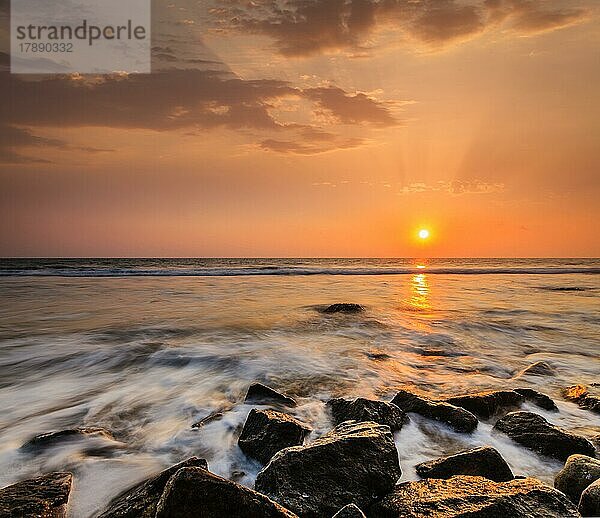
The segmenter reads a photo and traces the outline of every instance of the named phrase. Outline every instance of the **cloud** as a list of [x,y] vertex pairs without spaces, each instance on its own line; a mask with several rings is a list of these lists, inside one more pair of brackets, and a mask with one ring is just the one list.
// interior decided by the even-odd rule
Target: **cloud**
[[310,127],[299,130],[298,138],[291,140],[287,140],[267,139],[262,141],[259,146],[263,150],[287,154],[310,155],[319,154],[331,151],[343,149],[349,149],[361,146],[365,144],[366,140],[362,138],[352,137],[342,137],[338,135]]
[[471,180],[467,181],[461,180],[454,180],[452,181],[440,181],[433,184],[429,184],[418,182],[411,183],[403,186],[398,192],[399,195],[403,195],[419,193],[423,193],[440,192],[454,195],[473,194],[486,194],[501,193],[505,191],[505,185],[502,183],[491,183],[479,180]]
[[[78,76],[53,76],[38,80],[25,79],[6,73],[0,73],[0,97],[5,101],[0,106],[0,118],[7,128],[57,127],[64,128],[89,126],[154,130],[159,131],[186,129],[195,131],[222,128],[274,134],[306,126],[299,122],[280,121],[275,117],[277,103],[284,99],[308,104],[308,108],[316,115],[325,113],[330,117],[326,125],[335,126],[340,124],[390,126],[398,123],[387,105],[361,92],[348,92],[336,87],[302,89],[280,80],[246,80],[219,72],[194,69],[176,69],[147,75],[114,75],[91,79]],[[345,148],[351,142],[335,138],[329,145],[338,144]],[[54,145],[58,143],[36,141],[35,147]],[[314,141],[309,141],[303,151],[314,149]],[[10,147],[26,147],[25,143],[16,141]],[[269,148],[274,149],[278,146],[272,142]]]
[[264,35],[272,39],[278,52],[285,56],[300,57],[342,50],[361,56],[379,31],[393,31],[405,40],[439,49],[450,44],[474,38],[486,30],[501,27],[521,35],[529,35],[557,29],[582,21],[586,15],[586,10],[575,7],[564,8],[559,0],[475,0],[468,2],[457,0],[280,0],[256,0],[252,2],[224,0],[221,8],[212,10],[213,20],[222,33],[234,31]]

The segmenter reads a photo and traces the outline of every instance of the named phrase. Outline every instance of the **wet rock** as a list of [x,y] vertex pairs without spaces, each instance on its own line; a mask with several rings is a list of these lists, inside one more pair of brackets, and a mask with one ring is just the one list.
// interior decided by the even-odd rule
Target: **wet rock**
[[448,403],[466,409],[482,419],[488,419],[504,411],[518,408],[524,400],[523,395],[511,390],[502,390],[498,391],[481,392],[474,394],[451,397],[444,400]]
[[156,518],[177,518],[199,516],[206,518],[297,518],[296,515],[274,502],[267,497],[231,481],[222,478],[204,469],[195,467],[187,467],[179,470],[168,481],[156,507]]
[[348,504],[337,512],[332,518],[366,518],[364,514],[359,507],[354,504]]
[[596,413],[600,413],[600,396],[594,395],[587,395],[579,400],[579,406],[585,409],[590,410]]
[[430,479],[400,484],[386,497],[367,511],[368,516],[374,518],[538,518],[574,518],[578,516],[577,511],[573,505],[562,493],[531,478],[512,480],[508,482],[497,483],[481,477],[457,476],[446,480],[438,479]]
[[554,482],[554,487],[561,491],[569,497],[573,503],[578,504],[582,493],[591,483],[600,478],[600,461],[588,456],[578,454],[569,456],[563,468],[556,476]]
[[301,445],[312,429],[287,414],[270,410],[264,410],[252,409],[248,416],[238,442],[240,449],[248,456],[266,464],[276,452],[288,447]]
[[580,384],[564,388],[561,392],[563,397],[567,400],[577,402],[584,397],[588,395],[588,390],[586,386]]
[[521,411],[509,413],[495,424],[494,429],[503,432],[516,442],[536,452],[562,460],[566,460],[569,456],[578,453],[594,457],[595,449],[591,442],[583,437],[562,429],[551,424],[541,416],[534,413]]
[[597,480],[585,489],[582,493],[578,508],[580,514],[584,517],[596,517],[600,516],[600,480]]
[[557,411],[558,409],[554,401],[548,396],[544,394],[533,389],[527,388],[517,388],[513,390],[523,396],[526,400],[530,401],[540,408],[551,411]]
[[52,447],[62,442],[84,437],[93,437],[106,439],[114,441],[114,437],[111,432],[103,428],[95,427],[80,427],[69,429],[41,434],[32,438],[22,445],[20,449],[27,450],[37,450]]
[[67,514],[67,505],[72,484],[72,477],[70,473],[56,472],[17,483],[0,489],[0,517],[7,518],[29,517],[36,518],[64,518]]
[[371,422],[345,422],[308,445],[288,448],[278,452],[257,476],[255,488],[304,518],[313,518],[332,515],[345,505],[352,503],[364,508],[391,491],[401,474],[396,447],[389,427]]
[[331,314],[337,313],[352,314],[363,312],[365,309],[362,305],[354,303],[337,303],[329,306],[323,310],[324,313]]
[[456,475],[463,475],[480,476],[496,482],[504,482],[514,478],[513,474],[509,466],[497,450],[490,447],[481,447],[460,452],[456,454],[444,457],[416,465],[416,471],[419,476],[426,478],[446,479]]
[[519,375],[547,376],[553,376],[555,373],[555,369],[548,363],[544,361],[539,361],[532,364],[521,371]]
[[264,404],[275,403],[281,404],[289,407],[293,407],[297,406],[296,401],[292,398],[273,389],[261,383],[255,383],[250,386],[246,395],[245,400],[246,403]]
[[452,427],[455,431],[462,432],[471,432],[477,427],[478,421],[476,417],[470,412],[464,409],[445,402],[437,402],[405,390],[400,390],[396,395],[391,402],[397,406],[405,412],[412,412],[417,413],[425,417],[445,423]]
[[154,518],[157,504],[169,479],[180,469],[188,467],[199,467],[205,469],[209,469],[206,460],[192,457],[169,468],[133,487],[123,492],[113,500],[99,518]]
[[392,431],[400,430],[404,424],[408,421],[408,417],[399,407],[394,404],[381,401],[358,398],[351,400],[340,398],[328,400],[327,405],[329,408],[335,424],[339,424],[345,421],[352,420],[359,422],[371,421],[380,424],[389,426]]
[[197,429],[201,428],[207,424],[220,420],[225,415],[221,412],[213,412],[193,424],[192,423],[192,428],[196,428]]

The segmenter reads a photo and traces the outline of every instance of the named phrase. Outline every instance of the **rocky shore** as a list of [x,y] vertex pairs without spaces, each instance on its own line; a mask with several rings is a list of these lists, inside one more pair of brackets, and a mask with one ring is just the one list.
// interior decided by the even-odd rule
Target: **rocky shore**
[[[242,453],[262,466],[252,489],[212,473],[206,459],[190,457],[125,490],[97,513],[97,518],[243,518],[278,517],[325,518],[448,517],[514,518],[600,516],[600,462],[595,445],[581,434],[556,426],[544,416],[522,408],[525,402],[551,413],[560,411],[550,396],[526,387],[458,395],[435,400],[408,389],[399,390],[388,402],[360,397],[352,399],[337,398],[324,402],[334,427],[325,433],[317,435],[310,426],[291,414],[298,403],[294,398],[259,382],[250,386],[242,403],[253,406],[236,438]],[[522,447],[565,463],[551,487],[525,473],[515,473],[500,453],[490,445],[458,451],[415,465],[420,480],[400,483],[402,469],[395,441],[400,441],[410,418],[433,421],[457,434],[474,434],[482,422],[493,427],[493,432]],[[69,516],[69,502],[74,476],[67,472],[53,472],[0,489],[0,517],[59,518]],[[92,426],[43,433],[24,442],[21,448],[28,456],[66,441],[88,437],[107,442],[106,448],[120,448],[111,431]],[[562,397],[578,405],[582,412],[598,412],[594,384],[565,387]],[[550,376],[552,367],[540,361],[524,371],[523,376]],[[223,417],[222,412],[216,412],[190,426],[195,429]],[[334,305],[327,311],[353,313],[362,309],[358,306]]]

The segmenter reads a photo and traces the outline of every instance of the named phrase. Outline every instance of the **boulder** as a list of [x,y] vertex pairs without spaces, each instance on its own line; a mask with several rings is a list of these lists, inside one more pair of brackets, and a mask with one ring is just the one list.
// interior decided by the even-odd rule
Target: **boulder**
[[507,482],[497,483],[482,477],[458,476],[448,479],[428,479],[400,484],[386,497],[367,511],[367,516],[374,518],[538,518],[574,518],[578,516],[577,511],[573,505],[562,493],[531,478],[511,480]]
[[345,505],[352,503],[365,508],[392,490],[401,473],[396,447],[389,427],[372,422],[359,423],[350,421],[342,424],[308,445],[287,448],[277,453],[256,477],[255,488],[304,518],[313,518],[332,515]]
[[600,396],[594,395],[587,395],[579,400],[579,406],[588,410],[590,410],[596,413],[600,413]]
[[156,507],[155,518],[178,518],[200,516],[204,518],[297,518],[296,515],[274,502],[267,497],[236,483],[217,476],[202,468],[194,467],[187,467],[179,470],[171,477],[167,483]]
[[275,403],[290,407],[294,407],[297,406],[297,402],[292,398],[273,389],[261,383],[255,383],[250,386],[247,392],[245,399],[245,403],[266,404]]
[[427,478],[446,479],[456,475],[463,475],[480,476],[496,482],[503,482],[515,478],[509,466],[497,450],[491,447],[481,447],[463,451],[449,456],[443,457],[416,465],[416,473],[423,478]]
[[495,424],[494,429],[503,432],[516,442],[530,449],[542,454],[560,459],[565,460],[571,455],[578,453],[585,455],[594,456],[596,450],[590,441],[583,437],[562,429],[549,423],[546,419],[536,413],[520,411],[509,413]]
[[587,487],[582,493],[578,508],[580,514],[584,517],[596,517],[600,516],[600,480],[597,480]]
[[554,482],[554,487],[561,491],[569,497],[573,503],[578,504],[582,493],[591,483],[600,478],[600,461],[585,455],[576,454],[569,456],[563,468],[556,476]]
[[551,376],[555,374],[555,369],[548,363],[544,361],[539,361],[530,365],[521,371],[519,375],[547,376]]
[[72,484],[72,473],[55,472],[14,484],[0,489],[0,514],[3,518],[20,517],[45,518],[65,518],[67,514],[67,505]]
[[238,441],[239,448],[247,455],[259,461],[264,464],[268,463],[272,456],[279,451],[287,447],[301,445],[305,437],[312,431],[309,427],[289,415],[271,410],[264,410],[252,409],[248,416]]
[[171,467],[125,491],[112,500],[105,511],[98,518],[154,518],[157,504],[169,479],[179,470],[185,467],[199,467],[205,469],[209,469],[206,460],[192,457]]
[[362,305],[354,303],[337,303],[329,306],[323,310],[324,313],[329,314],[340,313],[349,314],[353,314],[362,312],[366,309]]
[[588,390],[586,386],[579,384],[580,385],[575,385],[563,388],[561,392],[563,397],[567,400],[577,402],[588,395]]
[[511,390],[499,390],[452,397],[445,399],[446,402],[465,409],[471,412],[480,418],[487,419],[506,411],[517,408],[521,405],[525,398],[520,394]]
[[408,420],[408,416],[397,406],[393,404],[375,400],[371,400],[363,398],[357,398],[353,400],[348,400],[341,398],[328,400],[327,405],[329,408],[335,424],[339,424],[345,421],[352,420],[359,422],[369,421],[389,426],[392,431],[399,431]]
[[540,408],[551,411],[557,411],[558,409],[554,401],[548,396],[544,394],[533,389],[527,388],[517,388],[513,390],[521,395],[528,401],[530,401]]
[[462,432],[471,432],[477,427],[478,421],[476,417],[470,412],[462,408],[443,402],[437,402],[405,390],[400,390],[396,395],[391,402],[397,406],[405,412],[413,412],[434,420],[440,421],[452,427],[455,431]]
[[68,429],[41,434],[30,439],[20,447],[24,450],[37,450],[52,447],[62,442],[85,437],[91,437],[107,439],[114,442],[114,437],[111,432],[103,428],[95,427],[79,427],[77,428]]
[[366,518],[364,514],[359,507],[354,504],[348,504],[337,512],[332,518]]

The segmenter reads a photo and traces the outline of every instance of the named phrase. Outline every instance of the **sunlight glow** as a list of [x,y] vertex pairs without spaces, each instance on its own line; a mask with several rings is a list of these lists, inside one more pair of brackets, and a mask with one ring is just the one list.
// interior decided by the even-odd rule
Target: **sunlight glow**
[[418,233],[418,235],[420,239],[425,240],[429,238],[430,237],[430,233],[429,230],[425,229],[421,229]]

